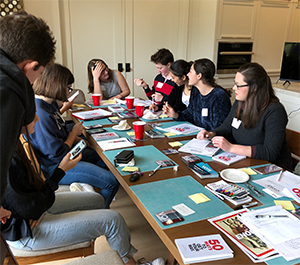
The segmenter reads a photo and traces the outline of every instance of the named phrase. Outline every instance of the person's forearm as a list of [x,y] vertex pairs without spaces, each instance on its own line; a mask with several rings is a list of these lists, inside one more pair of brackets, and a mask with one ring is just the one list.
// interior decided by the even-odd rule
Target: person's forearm
[[251,146],[247,146],[241,145],[233,144],[230,149],[229,152],[232,153],[240,155],[244,155],[248,157],[252,157],[252,151]]
[[65,141],[65,145],[66,144],[71,148],[75,141],[77,137],[77,135],[72,131],[71,131],[68,136],[67,140]]
[[101,96],[100,95],[100,100],[102,100],[103,94],[102,96],[102,91],[101,87],[100,82],[99,80],[95,80],[93,81],[94,87],[93,94],[100,94]]

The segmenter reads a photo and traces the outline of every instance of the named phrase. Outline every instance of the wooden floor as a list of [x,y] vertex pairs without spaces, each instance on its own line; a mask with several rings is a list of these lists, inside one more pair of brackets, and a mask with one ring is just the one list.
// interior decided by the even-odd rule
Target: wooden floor
[[[132,244],[139,251],[134,255],[135,261],[143,257],[144,257],[148,260],[152,260],[158,257],[162,257],[166,259],[168,254],[168,251],[164,245],[154,231],[150,226],[145,219],[141,214],[130,198],[123,189],[121,186],[116,196],[116,200],[111,203],[111,209],[119,212],[124,218],[131,232]],[[104,236],[102,236],[96,240],[95,245],[95,252],[97,253],[105,251],[110,249],[109,245],[108,245]],[[76,257],[75,259],[63,260],[59,261],[42,263],[37,263],[40,265],[47,265],[51,264],[56,265],[66,264],[66,263],[77,259]]]

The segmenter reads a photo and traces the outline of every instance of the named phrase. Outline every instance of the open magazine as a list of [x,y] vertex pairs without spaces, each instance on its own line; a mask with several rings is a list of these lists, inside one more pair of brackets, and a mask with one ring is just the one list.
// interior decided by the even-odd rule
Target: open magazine
[[242,222],[238,218],[239,214],[248,212],[248,209],[244,209],[232,212],[208,219],[208,221],[221,231],[237,245],[254,263],[263,262],[270,259],[275,258],[280,256],[276,250],[259,237]]

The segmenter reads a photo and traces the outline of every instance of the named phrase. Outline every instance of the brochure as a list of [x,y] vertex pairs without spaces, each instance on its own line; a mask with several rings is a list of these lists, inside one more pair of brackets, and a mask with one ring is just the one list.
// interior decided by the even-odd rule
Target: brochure
[[233,252],[221,236],[220,234],[215,234],[211,235],[201,236],[187,238],[175,239],[175,243],[178,249],[183,261],[185,264],[192,263],[214,260],[233,258]]
[[221,231],[237,245],[252,261],[256,263],[265,261],[272,258],[279,257],[278,252],[259,237],[242,222],[238,218],[239,214],[248,212],[248,209],[244,209],[232,212],[208,219],[208,221]]

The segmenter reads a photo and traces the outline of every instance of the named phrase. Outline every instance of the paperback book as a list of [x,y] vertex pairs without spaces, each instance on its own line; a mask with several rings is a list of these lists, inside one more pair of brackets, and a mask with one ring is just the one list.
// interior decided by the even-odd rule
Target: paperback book
[[212,155],[212,159],[216,161],[220,162],[227,165],[230,165],[246,158],[247,157],[243,155],[239,155],[227,152],[223,152],[217,155],[213,156]]
[[218,172],[214,171],[207,163],[201,162],[199,163],[197,163],[193,164],[193,163],[188,165],[191,170],[202,179],[209,178],[217,178],[218,176]]
[[175,243],[178,249],[183,261],[185,264],[201,262],[207,261],[224,259],[233,258],[233,252],[231,248],[227,244],[221,236],[220,234],[212,234],[212,235],[175,239]]
[[254,263],[263,262],[272,258],[278,257],[279,255],[275,249],[270,246],[245,225],[243,222],[238,219],[238,215],[250,211],[247,209],[243,209],[233,212],[232,212],[208,219],[208,221],[221,231],[239,247]]

